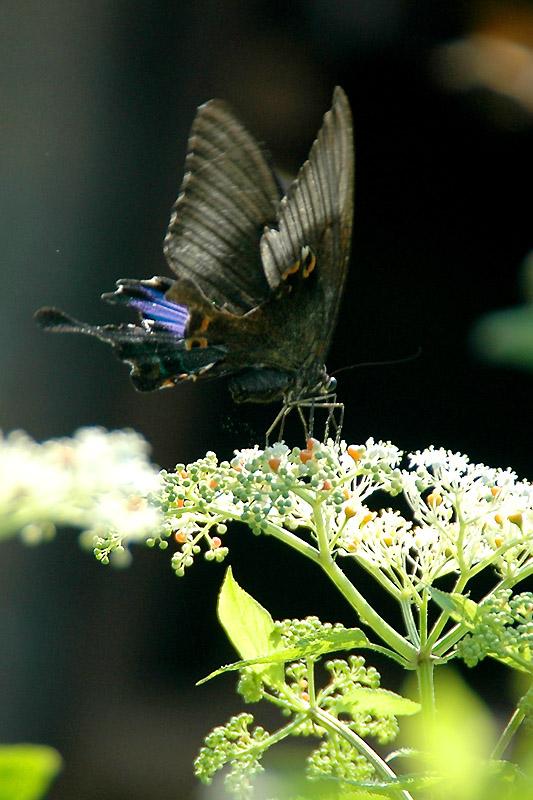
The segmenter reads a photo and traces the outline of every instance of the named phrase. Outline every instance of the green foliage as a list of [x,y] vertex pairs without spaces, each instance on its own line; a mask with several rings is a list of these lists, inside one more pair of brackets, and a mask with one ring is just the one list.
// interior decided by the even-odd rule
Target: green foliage
[[253,721],[252,715],[243,713],[230,719],[226,726],[218,726],[207,736],[194,765],[196,774],[205,784],[210,784],[216,772],[223,768],[226,764],[230,764],[231,768],[225,779],[226,785],[239,800],[247,800],[252,794],[251,778],[263,769],[260,763],[261,757],[269,745],[268,733],[258,726],[249,732],[249,726]]
[[25,744],[0,746],[0,800],[39,800],[46,796],[49,786],[61,770],[61,758],[57,752],[50,747]]
[[251,715],[234,716],[226,726],[218,727],[208,736],[195,765],[198,776],[205,782],[211,781],[214,773],[229,764],[226,784],[241,799],[250,796],[253,778],[260,770],[260,757],[267,748],[291,736],[319,738],[320,742],[307,759],[307,774],[311,779],[326,778],[346,786],[348,782],[368,782],[380,767],[379,760],[370,756],[362,737],[371,736],[382,745],[393,740],[398,732],[397,715],[416,713],[420,708],[417,703],[379,688],[380,676],[373,667],[366,668],[363,658],[350,655],[347,660],[335,658],[325,664],[330,680],[320,689],[316,684],[316,664],[325,653],[352,646],[359,640],[363,645],[369,641],[358,631],[348,631],[341,626],[321,623],[316,617],[274,623],[269,613],[239,586],[228,568],[219,596],[218,611],[220,620],[230,640],[240,655],[249,657],[231,667],[241,671],[239,690],[247,702],[267,701],[273,703],[289,721],[273,734],[267,734],[262,728],[248,729],[253,720]]
[[482,600],[479,604],[461,595],[448,595],[436,590],[432,590],[433,599],[455,619],[463,625],[468,631],[457,644],[456,653],[468,666],[473,667],[480,661],[487,657],[492,657],[528,674],[533,678],[533,593],[525,592],[513,595],[511,589],[499,588]]

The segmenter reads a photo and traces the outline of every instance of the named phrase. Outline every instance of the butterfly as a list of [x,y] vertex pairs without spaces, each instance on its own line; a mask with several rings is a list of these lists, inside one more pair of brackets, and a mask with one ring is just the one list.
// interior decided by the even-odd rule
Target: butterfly
[[354,166],[353,130],[349,101],[339,86],[307,158],[285,195],[265,153],[223,100],[212,99],[198,108],[191,130],[181,191],[174,205],[164,244],[165,257],[176,278],[156,276],[148,280],[120,279],[114,292],[101,295],[106,302],[135,309],[140,318],[138,324],[92,325],[78,321],[56,308],[42,308],[35,314],[36,322],[45,330],[84,333],[111,344],[118,358],[129,365],[134,388],[144,392],[171,386],[181,382],[228,376],[230,392],[237,403],[283,401],[285,407],[318,402],[333,395],[337,380],[328,375],[324,361],[328,353],[347,273],[352,233]]

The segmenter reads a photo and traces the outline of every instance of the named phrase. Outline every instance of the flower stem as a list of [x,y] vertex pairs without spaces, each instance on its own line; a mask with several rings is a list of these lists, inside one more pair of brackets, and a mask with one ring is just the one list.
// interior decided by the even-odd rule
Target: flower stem
[[495,746],[491,754],[491,759],[496,760],[501,759],[511,740],[517,731],[526,716],[521,709],[517,708],[512,715],[507,725]]

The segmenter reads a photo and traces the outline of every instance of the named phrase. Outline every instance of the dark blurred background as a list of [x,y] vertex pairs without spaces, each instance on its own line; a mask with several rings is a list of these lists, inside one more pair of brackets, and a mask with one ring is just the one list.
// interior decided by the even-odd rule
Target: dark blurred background
[[[21,427],[38,439],[71,434],[78,426],[134,427],[152,443],[154,461],[165,467],[202,456],[208,448],[227,458],[234,448],[260,443],[277,407],[234,407],[223,383],[192,384],[146,397],[134,392],[123,367],[106,347],[88,338],[44,335],[31,320],[40,305],[55,305],[91,323],[117,321],[125,317],[98,299],[119,278],[169,274],[160,247],[181,179],[188,131],[198,104],[214,96],[228,100],[286,173],[295,173],[306,156],[336,84],[343,85],[352,103],[356,140],[356,205],[352,265],[328,365],[330,371],[354,363],[400,359],[422,350],[416,359],[391,366],[364,367],[339,375],[339,398],[346,403],[345,439],[389,439],[405,450],[442,445],[494,466],[511,466],[522,476],[533,476],[531,432],[532,374],[479,359],[469,344],[471,327],[487,312],[523,303],[517,274],[533,243],[530,194],[533,183],[533,11],[531,3],[388,0],[240,0],[183,2],[103,0],[91,2],[5,0],[2,11],[0,61],[2,87],[0,229],[3,272],[0,425],[6,431]],[[62,532],[53,543],[31,550],[14,541],[2,545],[1,576],[0,741],[32,741],[55,745],[66,758],[66,768],[50,795],[51,799],[168,800],[200,795],[190,765],[205,732],[239,710],[231,677],[196,689],[194,681],[234,656],[214,620],[214,607],[224,568],[200,563],[181,581],[172,576],[167,553],[138,551],[126,572],[103,567],[78,548],[74,532]],[[274,544],[236,530],[229,541],[236,578],[279,618],[318,614],[322,619],[357,624],[318,573]],[[399,688],[390,665],[380,663],[389,688]]]

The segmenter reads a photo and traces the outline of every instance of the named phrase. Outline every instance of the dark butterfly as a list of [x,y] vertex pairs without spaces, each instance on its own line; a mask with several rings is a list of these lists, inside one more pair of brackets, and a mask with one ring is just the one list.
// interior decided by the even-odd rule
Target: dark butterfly
[[37,323],[48,330],[86,333],[111,344],[119,358],[130,365],[134,387],[143,392],[171,386],[185,380],[231,376],[229,386],[235,402],[268,402],[281,399],[286,406],[322,400],[332,394],[337,382],[327,374],[324,363],[334,329],[347,271],[352,231],[354,164],[352,121],[348,99],[339,86],[308,157],[284,197],[263,150],[223,102],[213,99],[198,108],[190,136],[181,192],[173,208],[164,247],[166,257],[178,280],[157,276],[149,280],[119,279],[116,291],[102,296],[109,303],[127,305],[140,313],[140,324],[94,325],[79,322],[56,309],[42,308],[36,314]]

